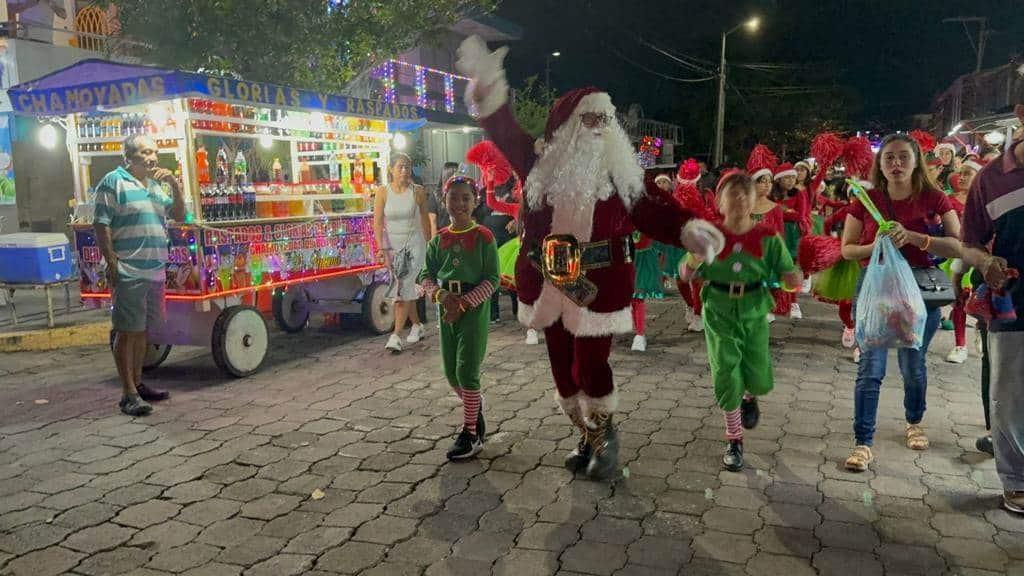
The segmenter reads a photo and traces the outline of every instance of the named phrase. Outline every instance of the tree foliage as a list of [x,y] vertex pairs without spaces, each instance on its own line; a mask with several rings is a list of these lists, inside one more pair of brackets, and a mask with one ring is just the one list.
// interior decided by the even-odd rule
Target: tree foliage
[[524,130],[533,137],[538,138],[543,135],[549,111],[556,98],[556,92],[549,87],[539,82],[537,76],[531,76],[526,79],[522,88],[514,90],[513,105],[513,111],[518,121]]
[[210,70],[235,74],[246,79],[337,92],[368,66],[396,55],[430,38],[468,13],[489,12],[495,8],[497,0],[179,0],[155,3],[150,0],[113,0],[118,7],[124,34],[149,45],[142,55],[145,61],[176,68]]

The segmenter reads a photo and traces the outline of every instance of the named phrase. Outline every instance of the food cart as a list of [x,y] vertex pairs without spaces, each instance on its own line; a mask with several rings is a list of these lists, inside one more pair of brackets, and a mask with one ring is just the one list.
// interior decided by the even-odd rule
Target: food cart
[[172,345],[210,345],[216,364],[226,373],[240,378],[258,370],[266,354],[270,336],[258,305],[271,294],[273,317],[286,333],[303,330],[311,312],[360,312],[368,328],[381,334],[392,326],[391,313],[384,297],[386,273],[375,259],[375,242],[372,230],[372,188],[385,183],[393,133],[422,126],[422,109],[205,74],[94,60],[87,60],[8,90],[15,112],[63,125],[73,168],[76,206],[73,228],[83,302],[94,307],[110,305],[104,262],[92,230],[93,190],[101,178],[123,160],[122,141],[131,134],[149,134],[158,145],[160,166],[176,171],[185,192],[188,216],[184,223],[170,223],[166,289],[167,323],[150,333],[146,367],[156,367],[166,358]]

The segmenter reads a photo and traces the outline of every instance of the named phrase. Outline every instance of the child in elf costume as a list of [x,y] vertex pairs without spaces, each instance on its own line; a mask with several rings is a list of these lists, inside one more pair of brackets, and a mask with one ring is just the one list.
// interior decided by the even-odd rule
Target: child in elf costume
[[425,265],[418,279],[429,299],[438,305],[441,319],[441,352],[446,378],[463,403],[464,426],[447,454],[448,460],[470,459],[482,450],[485,437],[485,427],[480,390],[480,367],[486,353],[489,321],[489,300],[499,283],[497,247],[492,233],[472,220],[471,215],[476,205],[476,183],[470,178],[456,175],[444,185],[444,201],[452,220],[451,224],[431,240],[427,248]]
[[662,286],[662,272],[659,260],[659,245],[650,238],[638,232],[634,232],[633,236],[635,251],[634,261],[635,269],[635,281],[633,299],[631,303],[635,335],[632,346],[632,351],[645,352],[647,343],[646,336],[646,299],[660,299],[664,297]]
[[681,272],[684,279],[698,275],[704,279],[702,295],[706,341],[716,399],[725,416],[727,446],[723,461],[726,471],[740,471],[743,466],[743,430],[755,427],[760,419],[756,396],[767,394],[773,387],[773,376],[769,348],[769,325],[767,317],[774,304],[767,284],[779,278],[784,288],[793,292],[801,286],[803,276],[795,266],[781,237],[774,229],[753,221],[752,212],[755,202],[755,192],[750,177],[739,170],[725,173],[719,183],[717,197],[723,219],[719,226],[726,240],[725,248],[716,261],[707,264],[698,256],[689,253]]
[[[692,211],[700,217],[709,221],[716,221],[720,218],[713,191],[709,189],[701,190],[699,183],[701,176],[699,162],[693,158],[688,158],[680,166],[677,172],[675,188],[673,192],[674,199],[682,206]],[[692,332],[703,332],[703,325],[700,292],[702,287],[699,280],[685,281],[679,279],[677,273],[676,286],[691,311],[688,315],[687,329]],[[685,251],[681,251],[680,262],[675,263],[677,271]]]

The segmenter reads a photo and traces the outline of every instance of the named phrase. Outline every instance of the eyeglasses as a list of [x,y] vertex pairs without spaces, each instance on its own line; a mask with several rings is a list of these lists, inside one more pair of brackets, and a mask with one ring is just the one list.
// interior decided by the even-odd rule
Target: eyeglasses
[[611,121],[612,117],[608,114],[604,113],[589,112],[581,114],[581,118],[582,124],[586,127],[592,129],[607,125]]

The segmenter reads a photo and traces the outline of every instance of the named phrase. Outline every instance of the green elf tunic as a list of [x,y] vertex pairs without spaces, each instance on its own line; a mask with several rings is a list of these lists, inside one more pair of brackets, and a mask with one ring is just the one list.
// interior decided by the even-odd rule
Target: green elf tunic
[[635,266],[635,281],[633,299],[663,299],[662,271],[660,264],[660,253],[658,249],[658,244],[649,237],[643,235],[638,232],[633,233],[635,252],[634,260]]
[[[480,368],[487,349],[490,298],[499,284],[498,256],[495,238],[487,228],[475,224],[466,230],[455,232],[445,228],[428,243],[424,269],[419,273],[418,281],[424,288],[429,299],[439,302],[446,292],[460,295],[467,304],[466,312],[454,323],[441,320],[441,354],[446,377],[452,387],[471,391],[480,390]],[[439,318],[443,311],[439,304]]]
[[698,273],[705,283],[701,294],[707,347],[716,399],[722,410],[731,411],[739,407],[745,390],[754,395],[764,395],[773,389],[773,376],[769,350],[769,327],[767,316],[775,304],[767,286],[770,281],[795,270],[795,265],[781,237],[773,229],[759,224],[745,234],[737,235],[720,228],[726,239],[723,251],[714,263],[700,265]]
[[662,257],[662,276],[671,279],[678,279],[679,275],[679,264],[686,255],[685,249],[661,243],[657,243],[658,249]]

